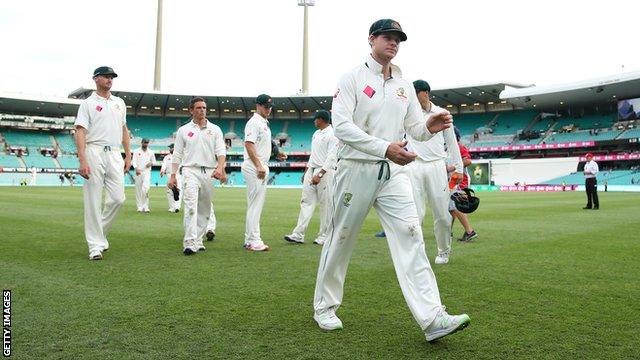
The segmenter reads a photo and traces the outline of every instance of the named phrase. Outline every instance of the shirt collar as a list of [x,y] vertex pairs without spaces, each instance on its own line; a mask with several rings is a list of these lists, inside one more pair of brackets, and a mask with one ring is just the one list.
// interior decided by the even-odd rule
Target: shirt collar
[[110,98],[105,98],[99,95],[98,95],[96,91],[95,90],[92,94],[96,99],[100,100],[109,101],[113,99],[113,95],[112,94],[108,97]]
[[[193,118],[191,118],[189,122],[191,126],[196,128],[201,129],[198,124],[195,123]],[[207,118],[207,121],[205,123],[205,127],[203,128],[202,129],[204,129],[208,128],[210,123]]]
[[[369,54],[366,59],[365,62],[366,66],[377,75],[382,73],[383,66],[376,61],[372,56],[373,55]],[[390,64],[391,72],[391,78],[400,78],[402,77],[402,73],[399,67],[393,64]]]
[[261,121],[268,124],[269,123],[268,119],[266,119],[263,117],[256,111],[254,114],[254,116],[255,116]]
[[330,123],[328,126],[323,129],[320,129],[320,133],[324,133],[328,131],[329,131],[329,130],[331,127]]

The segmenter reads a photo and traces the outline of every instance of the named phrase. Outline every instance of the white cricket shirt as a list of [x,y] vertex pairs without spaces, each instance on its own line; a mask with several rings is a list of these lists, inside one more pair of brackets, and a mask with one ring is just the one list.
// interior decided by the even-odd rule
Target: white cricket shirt
[[316,169],[317,168],[321,168],[326,171],[334,169],[337,159],[337,149],[339,141],[334,135],[334,131],[331,125],[321,130],[320,129],[316,130],[312,137],[311,154],[308,163],[308,167]]
[[[256,111],[246,124],[244,132],[244,141],[254,143],[256,148],[256,154],[258,158],[264,166],[267,166],[271,153],[271,133],[268,120],[262,117]],[[251,160],[245,146],[244,151],[244,162],[251,166],[255,166]]]
[[143,151],[142,148],[138,148],[133,152],[132,165],[134,169],[138,169],[143,172],[147,172],[151,171],[151,167],[147,168],[146,166],[150,161],[153,167],[155,164],[155,155],[153,151],[148,148],[146,151]]
[[199,128],[201,127],[192,120],[179,128],[176,134],[172,163],[177,164],[183,167],[198,167],[215,168],[217,164],[216,156],[226,156],[226,151],[224,139],[221,129],[207,120],[205,128]]
[[338,84],[338,88],[334,96],[332,108],[332,118],[335,135],[344,145],[339,148],[338,158],[372,161],[382,160],[390,143],[402,141],[406,132],[416,139],[422,141],[429,140],[433,135],[428,131],[413,85],[402,77],[400,69],[396,65],[391,64],[391,77],[385,81],[382,71],[383,67],[369,55],[364,63],[342,76]]
[[173,172],[172,161],[173,157],[171,153],[169,153],[163,158],[161,167],[161,171],[164,171],[169,177]]
[[[415,152],[421,160],[429,162],[431,161],[451,159],[451,164],[455,166],[455,171],[459,173],[463,172],[463,165],[453,126],[435,134],[434,137],[427,141],[418,141],[409,135],[407,138],[411,151]],[[432,115],[445,110],[431,103],[430,111],[422,110],[425,120]],[[450,157],[446,152],[450,152]]]
[[584,167],[584,171],[588,171],[592,173],[593,174],[585,174],[585,178],[595,178],[597,173],[599,172],[599,168],[597,163],[593,160],[592,160],[588,162],[587,162]]
[[107,99],[99,96],[96,92],[94,92],[80,104],[74,125],[82,127],[86,129],[86,144],[90,145],[107,146],[118,148],[122,142],[122,129],[126,124],[126,106],[123,100],[113,95]]

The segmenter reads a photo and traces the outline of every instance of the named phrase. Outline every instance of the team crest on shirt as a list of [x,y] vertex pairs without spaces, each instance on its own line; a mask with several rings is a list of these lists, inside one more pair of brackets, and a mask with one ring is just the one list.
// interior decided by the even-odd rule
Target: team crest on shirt
[[119,104],[115,104],[114,106],[116,110],[120,111],[121,110]]
[[207,134],[210,135],[212,135],[212,130],[207,130]]
[[396,92],[396,94],[398,97],[406,99],[407,97],[405,91],[406,90],[402,87],[399,87]]
[[345,207],[349,207],[351,203],[352,197],[352,193],[345,193],[343,197],[343,204]]

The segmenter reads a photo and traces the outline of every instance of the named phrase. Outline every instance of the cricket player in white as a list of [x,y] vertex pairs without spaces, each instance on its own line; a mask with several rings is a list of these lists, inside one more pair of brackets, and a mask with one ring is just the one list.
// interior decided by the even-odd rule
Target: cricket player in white
[[[166,174],[170,177],[173,173],[172,159],[173,159],[174,144],[170,144],[169,149],[170,153],[166,155],[163,159],[160,171],[160,177],[164,177]],[[179,213],[181,206],[181,193],[177,202],[174,198],[173,193],[171,189],[167,187],[166,190],[166,194],[169,208],[168,211],[170,212]],[[182,181],[180,174],[176,174],[176,182],[179,190],[182,186]]]
[[203,98],[193,98],[190,103],[189,109],[193,117],[191,121],[179,128],[176,135],[172,164],[172,174],[167,185],[170,189],[177,185],[176,173],[181,172],[183,179],[182,197],[184,204],[184,223],[185,233],[183,243],[183,253],[188,256],[200,251],[205,251],[203,240],[210,215],[213,184],[212,177],[221,181],[226,181],[225,165],[226,151],[223,135],[220,127],[206,120],[206,104]]
[[[244,244],[245,249],[252,251],[269,251],[269,246],[262,241],[260,230],[260,219],[266,195],[267,181],[269,173],[268,162],[271,155],[271,133],[267,119],[271,113],[272,107],[272,100],[269,95],[261,94],[256,99],[256,110],[245,126],[244,143],[245,147],[244,154],[244,160],[241,166],[241,172],[246,184],[247,196],[247,205]],[[281,160],[287,157],[281,152],[278,156]]]
[[149,195],[152,165],[155,165],[155,153],[148,148],[149,143],[149,139],[144,138],[141,142],[141,148],[134,150],[132,161],[132,166],[135,170],[135,175],[134,179],[135,183],[136,197],[137,211],[148,213],[150,212],[149,205]]
[[[415,203],[417,210],[418,218],[422,224],[426,212],[425,203],[429,202],[433,216],[434,232],[439,253],[435,259],[435,264],[444,264],[448,263],[451,250],[451,228],[452,218],[449,212],[450,192],[448,185],[447,164],[448,152],[455,169],[452,176],[462,180],[463,165],[453,127],[450,127],[438,133],[427,142],[419,141],[409,135],[407,137],[409,149],[417,154],[417,160],[408,165]],[[425,118],[444,111],[429,100],[430,86],[425,80],[417,80],[412,82]]]
[[470,320],[466,314],[455,316],[448,315],[442,303],[435,277],[425,253],[422,232],[414,203],[407,169],[403,166],[413,161],[417,154],[405,150],[406,142],[401,140],[406,133],[421,141],[429,140],[437,132],[452,126],[452,116],[446,111],[432,115],[425,121],[411,83],[403,79],[399,68],[391,63],[399,48],[400,42],[407,38],[399,23],[390,19],[377,20],[370,28],[368,41],[371,47],[371,53],[364,62],[341,78],[334,96],[332,113],[335,135],[343,144],[338,153],[338,162],[334,184],[332,232],[323,248],[318,271],[314,300],[314,317],[320,328],[327,330],[342,329],[342,322],[335,314],[342,301],[344,282],[349,261],[360,228],[371,207],[375,207],[386,234],[398,281],[406,301],[414,317],[424,332],[427,340],[431,341],[466,327]]
[[[124,184],[124,173],[128,171],[131,165],[131,155],[129,143],[129,132],[126,125],[126,106],[123,100],[111,94],[110,89],[117,74],[109,67],[104,66],[96,69],[93,75],[97,90],[81,103],[75,123],[75,140],[78,152],[79,164],[79,173],[85,179],[83,187],[84,201],[84,223],[85,235],[89,250],[89,260],[101,260],[104,252],[110,247],[106,237],[119,210],[125,201]],[[119,147],[121,143],[123,147],[125,156],[123,161]],[[102,204],[103,190],[106,190],[104,208]]]
[[321,110],[315,114],[314,124],[318,129],[313,135],[312,140],[311,153],[303,179],[303,188],[298,221],[296,226],[291,234],[285,236],[284,239],[293,243],[304,243],[304,236],[317,203],[320,207],[320,228],[314,243],[322,246],[326,239],[330,222],[330,212],[327,205],[327,198],[330,194],[330,188],[333,181],[333,175],[336,162],[338,142],[331,125],[331,117],[329,111]]

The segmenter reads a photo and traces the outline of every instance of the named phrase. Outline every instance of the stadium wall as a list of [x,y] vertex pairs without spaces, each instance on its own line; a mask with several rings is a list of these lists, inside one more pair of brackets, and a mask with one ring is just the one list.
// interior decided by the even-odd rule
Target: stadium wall
[[523,159],[519,160],[509,159],[494,159],[486,161],[473,161],[478,163],[485,162],[491,162],[492,179],[495,185],[513,185],[517,183],[522,184],[538,184],[551,179],[571,173],[576,171],[579,161],[579,157],[569,157],[567,158],[533,159]]

